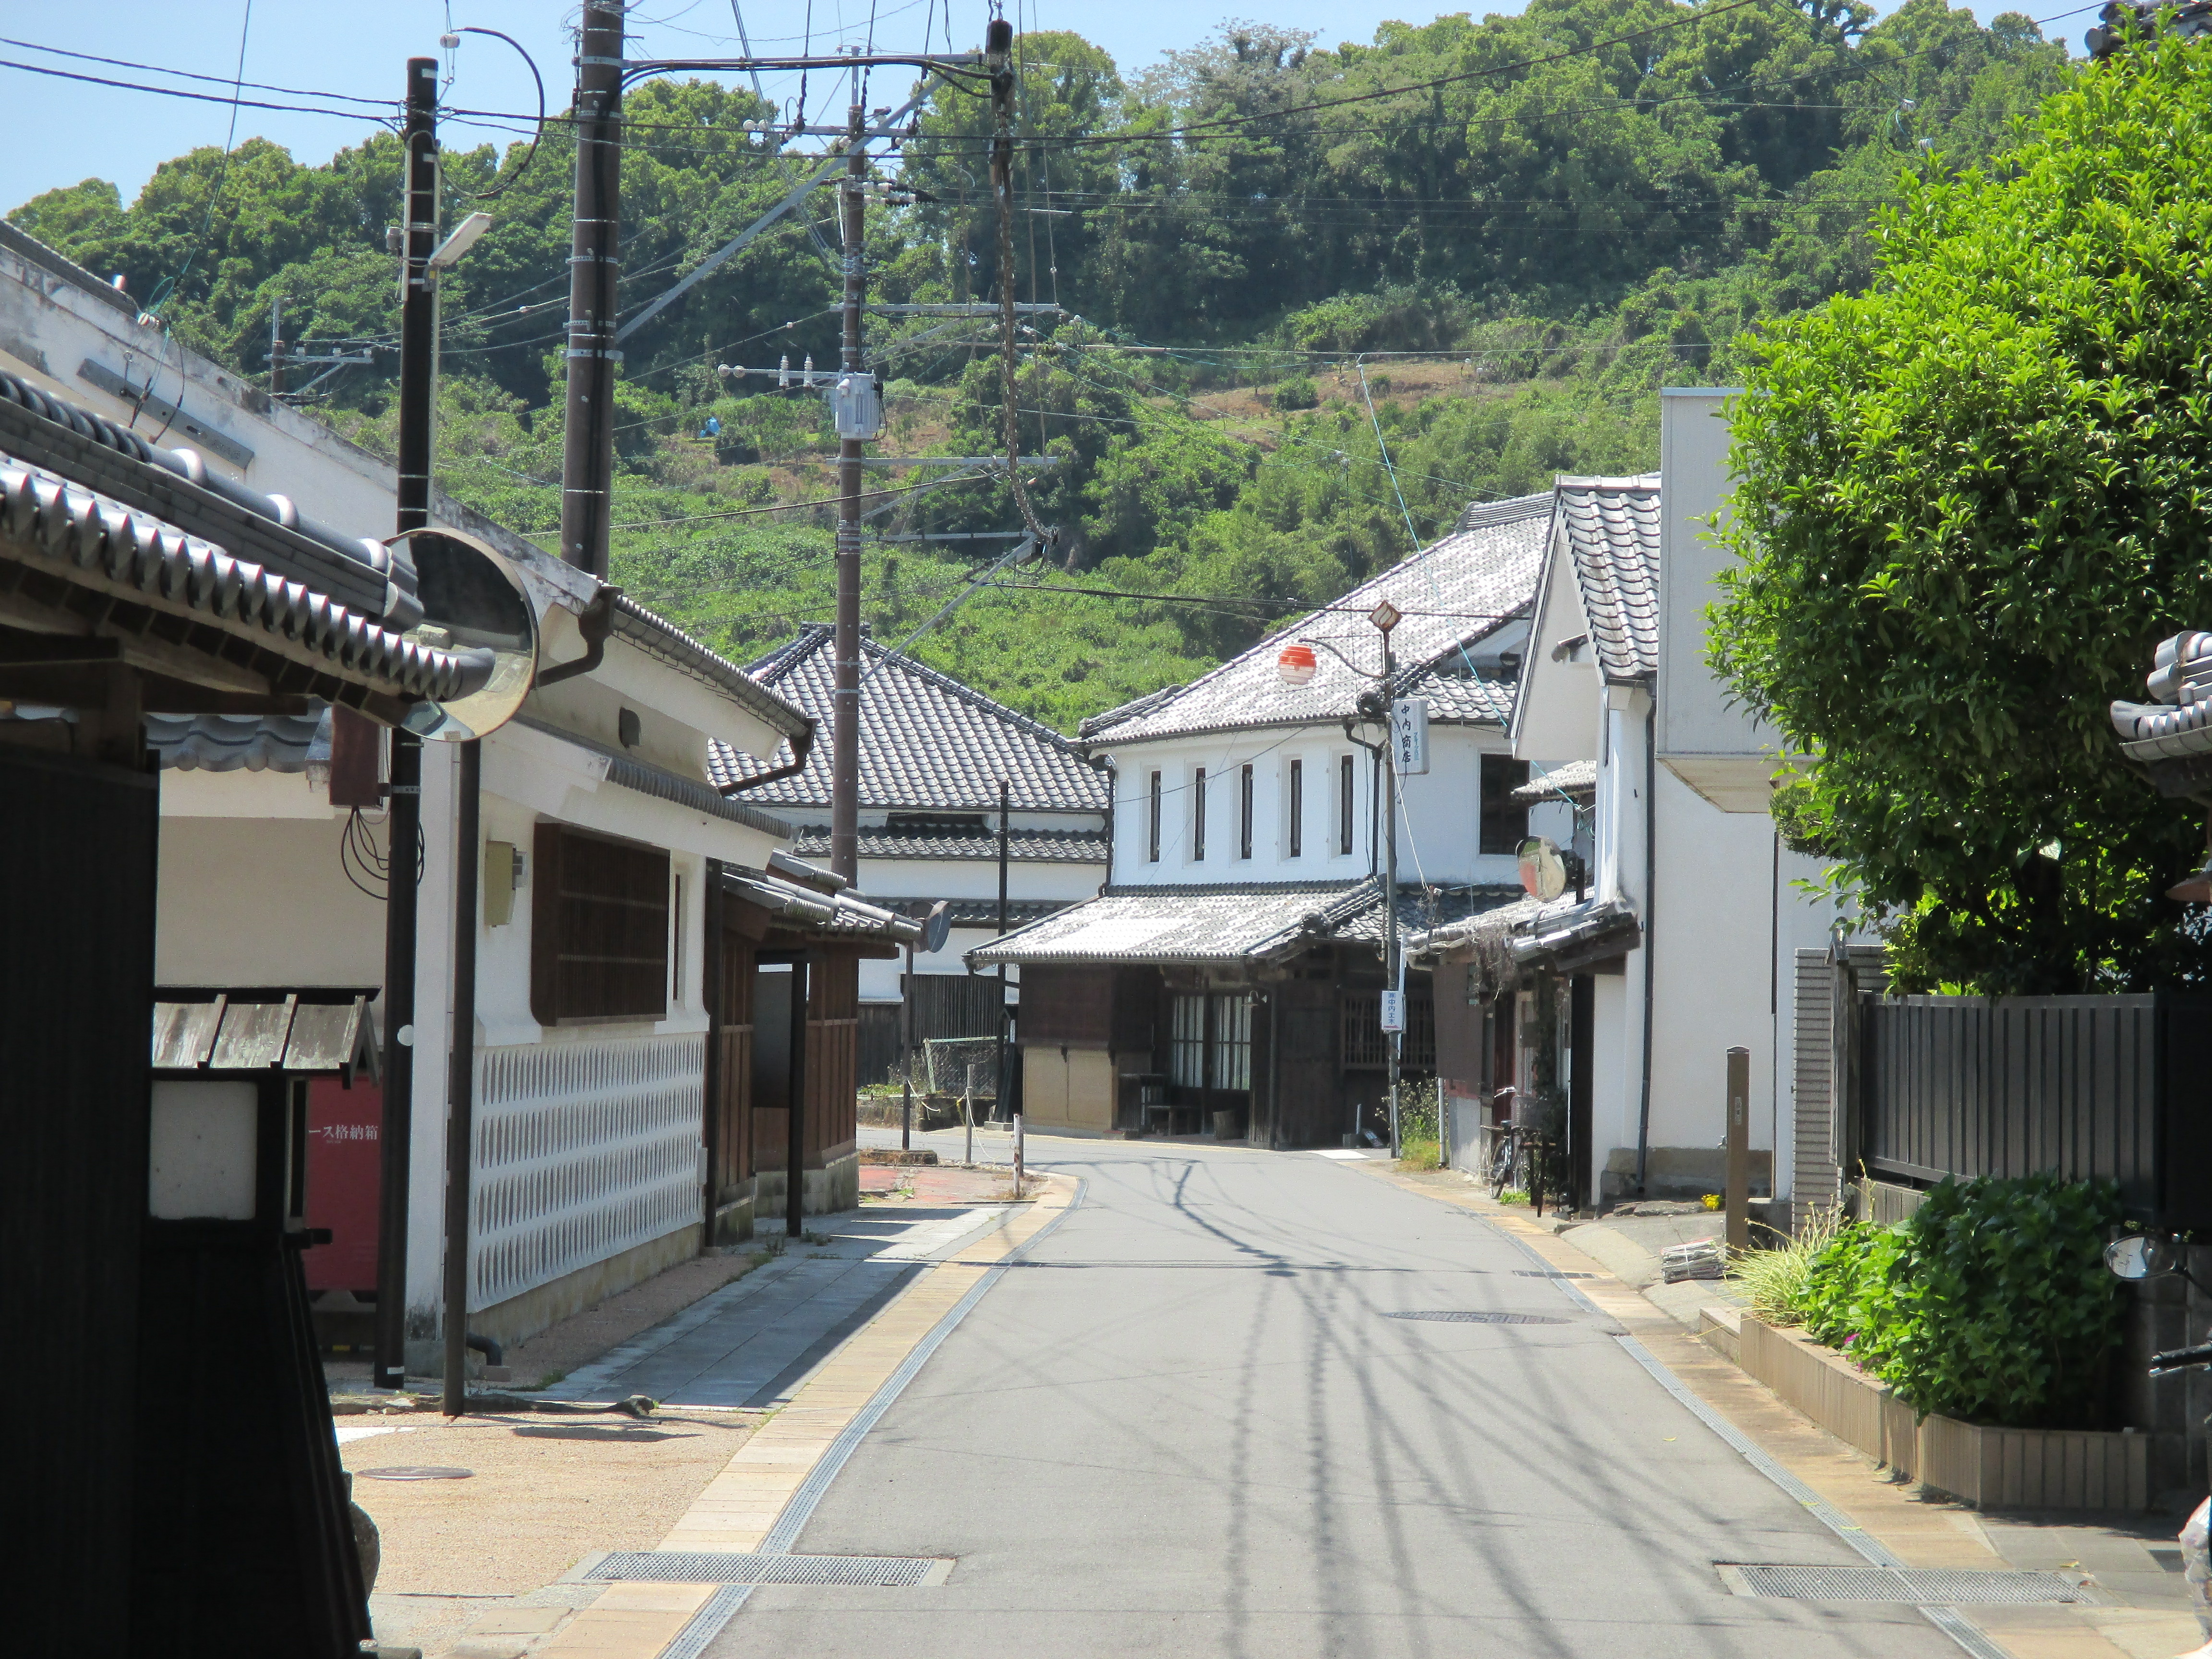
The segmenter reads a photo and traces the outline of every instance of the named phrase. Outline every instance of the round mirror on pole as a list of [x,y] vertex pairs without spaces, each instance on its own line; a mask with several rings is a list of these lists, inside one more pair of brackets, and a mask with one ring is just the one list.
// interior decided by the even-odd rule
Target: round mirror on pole
[[932,907],[924,921],[925,932],[921,947],[925,954],[934,955],[944,949],[948,939],[951,927],[947,901],[939,900]]
[[1539,836],[1524,840],[1518,851],[1520,881],[1529,896],[1547,902],[1560,896],[1567,884],[1566,865],[1560,848],[1551,838]]
[[406,637],[475,660],[460,694],[442,702],[420,704],[404,724],[424,740],[461,742],[483,737],[516,714],[535,681],[539,635],[533,606],[511,562],[474,536],[433,526],[391,538],[407,541],[426,617]]
[[2177,1254],[2171,1243],[2141,1235],[2130,1235],[2111,1243],[2104,1253],[2108,1271],[2121,1279],[2140,1280],[2168,1275],[2179,1270]]

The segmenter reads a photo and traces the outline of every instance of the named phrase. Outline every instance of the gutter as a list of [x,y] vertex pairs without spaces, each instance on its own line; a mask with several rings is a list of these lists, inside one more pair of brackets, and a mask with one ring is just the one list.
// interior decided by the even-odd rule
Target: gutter
[[621,593],[621,588],[603,585],[577,615],[579,633],[587,647],[582,656],[541,671],[536,675],[535,686],[541,688],[593,672],[604,660],[605,642],[612,629],[615,602]]
[[814,744],[815,728],[810,720],[804,729],[789,736],[793,756],[792,762],[756,775],[721,787],[720,793],[726,798],[794,775],[804,770],[809,763]]

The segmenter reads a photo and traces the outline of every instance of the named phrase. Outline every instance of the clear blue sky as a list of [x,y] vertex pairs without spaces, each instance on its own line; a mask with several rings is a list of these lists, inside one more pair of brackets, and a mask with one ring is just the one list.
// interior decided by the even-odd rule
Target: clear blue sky
[[[331,0],[255,0],[246,39],[245,78],[316,92],[382,99],[399,95],[406,57],[434,53],[449,22],[495,27],[516,37],[537,59],[556,107],[574,80],[568,31],[578,12],[572,0],[386,0],[337,5]],[[195,102],[0,69],[14,142],[0,148],[0,212],[46,190],[96,175],[118,183],[128,202],[161,161],[198,145],[222,144],[231,123],[228,102]],[[9,6],[5,32],[34,44],[218,77],[226,84],[178,81],[0,43],[0,59],[128,81],[157,80],[224,98],[239,59],[244,0],[77,0],[69,6]],[[1109,51],[1127,75],[1139,71],[1164,52],[1198,44],[1226,17],[1252,13],[1278,25],[1313,30],[1323,44],[1370,37],[1381,21],[1443,11],[1376,0],[1219,0],[1223,10],[1163,0],[1126,0],[1103,8],[1059,0],[1017,0],[1024,28],[1071,27]],[[730,0],[637,0],[632,54],[676,58],[737,51]],[[465,36],[448,99],[453,106],[526,112],[536,106],[529,76],[512,50],[495,40]],[[943,43],[949,10],[956,46],[976,44],[988,14],[980,0],[877,0],[873,34],[878,48]],[[267,137],[305,161],[320,161],[368,131],[360,121],[246,108],[238,112],[237,137]],[[809,0],[755,0],[744,7],[744,24],[756,51],[797,51],[808,33]],[[867,40],[872,11],[858,0],[812,0],[812,40],[817,49]],[[2075,43],[2091,19],[2087,9],[2049,27]],[[455,125],[447,137],[453,145],[505,136]],[[786,99],[796,92],[795,78],[767,88]],[[248,91],[273,102],[324,102]],[[1974,9],[1991,15],[2011,6],[1984,2]],[[822,107],[823,82],[816,77],[812,101]],[[1517,12],[1520,0],[1483,9]],[[2049,15],[2029,0],[2031,15]]]

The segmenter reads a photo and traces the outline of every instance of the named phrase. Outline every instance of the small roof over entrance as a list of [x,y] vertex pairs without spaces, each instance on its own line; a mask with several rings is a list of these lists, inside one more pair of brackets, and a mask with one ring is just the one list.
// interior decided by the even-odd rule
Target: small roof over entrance
[[283,1073],[341,1077],[349,1085],[356,1073],[375,1080],[380,1075],[376,1036],[368,1010],[377,988],[258,987],[255,988],[162,988],[157,990],[152,1024],[152,1065],[155,1069]]

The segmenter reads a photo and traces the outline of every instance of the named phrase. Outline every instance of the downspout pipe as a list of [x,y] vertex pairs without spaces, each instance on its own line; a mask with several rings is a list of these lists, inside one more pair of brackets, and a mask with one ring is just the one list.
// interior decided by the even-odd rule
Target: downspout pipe
[[789,763],[754,776],[722,787],[720,792],[725,796],[733,796],[797,774],[804,770],[810,760],[816,735],[815,726],[811,722],[801,731],[790,738],[793,757]]
[[1646,719],[1645,773],[1644,777],[1645,846],[1645,865],[1642,915],[1644,960],[1640,1094],[1636,1173],[1637,1192],[1640,1198],[1645,1192],[1652,1087],[1652,1050],[1654,1027],[1656,873],[1656,686],[1646,686],[1650,702]]
[[541,688],[596,671],[604,660],[605,643],[611,633],[615,612],[615,602],[623,590],[611,585],[603,585],[578,614],[578,632],[587,647],[582,656],[549,668],[541,668],[535,677],[534,686]]

